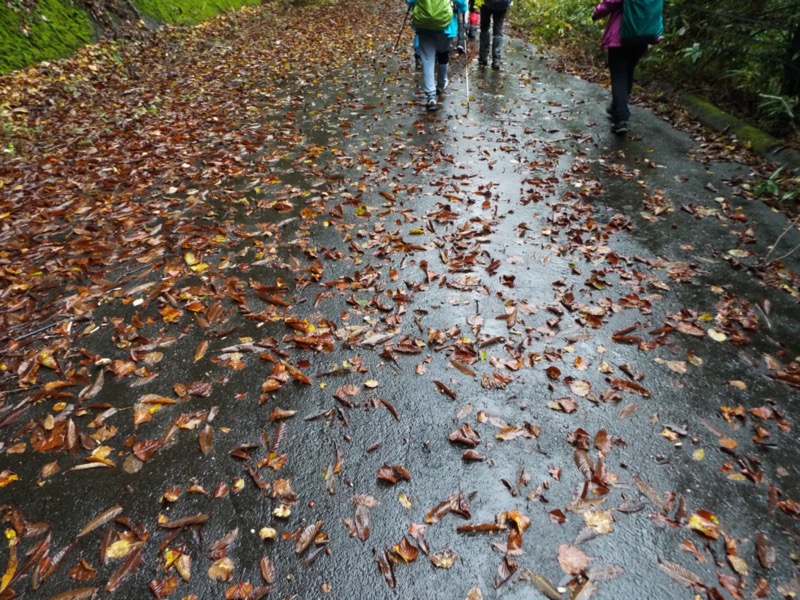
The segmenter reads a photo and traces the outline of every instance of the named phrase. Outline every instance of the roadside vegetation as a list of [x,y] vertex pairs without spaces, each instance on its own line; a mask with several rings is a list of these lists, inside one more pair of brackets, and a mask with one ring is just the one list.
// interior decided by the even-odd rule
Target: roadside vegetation
[[[665,5],[666,38],[658,51],[650,52],[643,64],[645,74],[651,77],[657,73],[660,79],[682,90],[697,93],[797,146],[800,123],[800,5],[797,0],[732,0],[722,5],[712,0],[673,0]],[[584,0],[519,0],[515,17],[536,42],[569,51],[576,61],[602,60],[602,55],[597,48],[603,23],[591,23],[592,3]]]
[[[654,94],[653,110],[669,111],[673,92],[696,95],[780,139],[787,148],[800,149],[800,2],[796,0],[732,0],[723,4],[710,0],[672,0],[665,3],[665,38],[662,44],[647,55],[640,66],[640,79],[658,84],[648,90],[670,90]],[[591,22],[593,4],[584,0],[517,0],[512,14],[515,25],[535,43],[552,51],[563,69],[600,82],[606,79],[605,54],[598,48],[604,22]],[[753,192],[756,196],[792,214],[796,213],[800,204],[800,180],[785,168],[774,169],[763,174],[764,180]]]

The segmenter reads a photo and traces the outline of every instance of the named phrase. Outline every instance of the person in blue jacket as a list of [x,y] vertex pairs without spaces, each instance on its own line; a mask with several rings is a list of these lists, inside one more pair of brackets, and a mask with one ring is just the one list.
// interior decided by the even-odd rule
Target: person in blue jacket
[[[452,39],[458,36],[458,19],[457,14],[465,14],[468,8],[466,0],[452,0],[455,10],[449,25],[440,31],[415,28],[417,36],[415,46],[422,63],[422,73],[423,87],[426,98],[426,108],[430,111],[435,111],[437,107],[436,96],[444,92],[449,83],[448,74],[449,52]],[[411,9],[416,5],[416,0],[406,0]]]

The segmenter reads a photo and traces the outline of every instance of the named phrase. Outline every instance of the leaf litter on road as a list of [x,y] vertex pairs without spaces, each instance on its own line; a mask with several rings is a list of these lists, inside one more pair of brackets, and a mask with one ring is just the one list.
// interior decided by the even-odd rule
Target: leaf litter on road
[[[552,142],[533,126],[520,136],[498,120],[455,151],[439,138],[441,125],[386,102],[395,92],[351,86],[351,57],[378,58],[380,39],[396,32],[380,11],[355,2],[331,10],[321,7],[269,14],[250,8],[192,30],[163,32],[142,49],[101,44],[56,67],[43,66],[2,81],[3,111],[26,134],[0,169],[2,383],[0,423],[7,457],[21,456],[38,466],[34,477],[10,464],[0,477],[4,491],[44,494],[71,478],[92,477],[116,494],[81,504],[79,523],[66,533],[60,519],[5,505],[2,513],[11,533],[2,586],[37,589],[59,577],[96,578],[98,586],[58,592],[54,597],[75,598],[147,584],[154,595],[192,594],[192,560],[218,582],[220,596],[250,598],[265,591],[240,578],[252,573],[232,539],[214,537],[244,500],[265,502],[263,513],[241,528],[272,532],[261,538],[272,558],[261,558],[261,578],[276,589],[296,567],[313,572],[314,561],[346,551],[368,556],[367,546],[345,547],[347,533],[363,542],[381,539],[374,555],[379,573],[392,589],[420,570],[394,567],[429,553],[425,530],[397,528],[391,517],[396,495],[375,480],[408,487],[406,524],[423,518],[439,548],[441,531],[499,535],[455,537],[429,557],[442,574],[481,543],[496,565],[495,587],[518,585],[526,577],[547,598],[563,597],[550,581],[528,569],[534,550],[522,538],[543,530],[541,552],[562,567],[572,598],[588,598],[624,571],[591,547],[597,535],[620,535],[612,524],[650,508],[655,535],[674,530],[703,546],[674,544],[674,549],[714,556],[720,586],[732,593],[754,580],[751,533],[673,491],[659,469],[679,460],[680,445],[659,447],[654,463],[614,434],[618,417],[646,433],[671,392],[699,377],[717,352],[738,352],[781,390],[800,386],[800,367],[779,339],[762,350],[763,316],[777,321],[778,301],[762,299],[757,307],[722,286],[695,306],[672,308],[676,288],[701,285],[707,261],[724,260],[736,271],[749,253],[740,248],[691,261],[636,253],[620,240],[648,222],[671,219],[670,200],[618,153],[592,161],[567,153],[576,140]],[[700,444],[723,461],[719,475],[725,483],[770,487],[769,511],[791,524],[800,512],[784,474],[772,477],[765,452],[791,437],[791,410],[777,393],[760,405],[706,415],[720,433],[711,444],[681,419],[659,443]],[[600,202],[614,177],[641,186],[646,217],[614,212]],[[770,571],[786,563],[785,544],[772,529],[754,536],[757,564]],[[694,200],[680,211],[692,219],[715,219],[738,228],[744,216],[725,198],[710,210]],[[155,469],[168,473],[148,514],[125,496]],[[676,583],[722,595],[677,561],[648,557]],[[757,272],[763,283],[791,296],[797,276],[776,264]],[[325,531],[317,507],[347,505],[345,526]],[[478,494],[466,494],[443,475],[462,468],[474,474]],[[756,380],[747,373],[728,378],[726,393],[744,399]],[[427,403],[411,402],[391,382],[399,373],[412,379]],[[420,455],[395,451],[419,446],[442,460],[443,472],[428,471]],[[418,439],[417,417],[429,412],[439,439]],[[295,470],[320,454],[326,455],[313,477],[295,479]],[[468,401],[453,424],[438,419],[449,401]],[[387,123],[370,139],[363,135],[368,120]],[[210,467],[225,460],[236,467],[233,474]],[[358,432],[372,428],[382,437],[362,441]],[[336,34],[319,37],[314,17]],[[319,91],[320,72],[331,80],[330,90]],[[475,521],[449,524],[449,512]],[[352,506],[337,490],[352,486]],[[134,512],[148,527],[123,520]],[[25,517],[51,521],[36,529]],[[367,478],[356,475],[371,455]],[[100,547],[100,567],[87,558]],[[255,387],[240,375],[254,373]]]

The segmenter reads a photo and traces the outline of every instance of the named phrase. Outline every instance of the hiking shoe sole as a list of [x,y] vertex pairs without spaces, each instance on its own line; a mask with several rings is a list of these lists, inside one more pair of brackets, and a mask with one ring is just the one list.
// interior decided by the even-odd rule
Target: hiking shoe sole
[[624,122],[613,123],[611,129],[612,133],[619,135],[622,135],[628,133],[629,129],[628,123],[623,121]]

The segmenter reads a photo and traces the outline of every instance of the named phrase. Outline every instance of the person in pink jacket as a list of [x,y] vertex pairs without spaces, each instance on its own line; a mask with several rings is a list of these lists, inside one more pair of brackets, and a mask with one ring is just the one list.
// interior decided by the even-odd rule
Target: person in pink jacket
[[612,122],[612,133],[623,135],[629,131],[628,121],[630,117],[629,98],[634,83],[634,73],[636,66],[647,50],[647,44],[623,45],[620,32],[623,12],[623,0],[602,0],[594,9],[592,16],[593,20],[608,18],[600,46],[608,51],[608,63],[611,81],[612,100],[606,111]]

